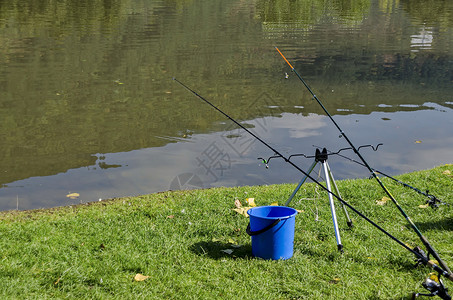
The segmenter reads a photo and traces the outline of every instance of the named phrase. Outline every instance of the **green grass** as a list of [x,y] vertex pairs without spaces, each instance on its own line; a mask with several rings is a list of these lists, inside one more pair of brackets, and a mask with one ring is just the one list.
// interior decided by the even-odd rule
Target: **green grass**
[[[355,227],[350,231],[337,201],[337,214],[345,252],[341,255],[337,250],[327,195],[324,191],[316,198],[314,184],[305,184],[290,205],[303,211],[296,216],[294,256],[287,261],[269,261],[251,257],[251,239],[245,232],[248,219],[232,210],[236,198],[245,203],[246,198],[253,197],[258,205],[266,205],[278,200],[282,205],[294,189],[294,184],[278,185],[167,192],[137,197],[116,199],[77,206],[31,211],[10,211],[0,213],[0,298],[5,299],[37,299],[74,298],[111,299],[361,299],[409,299],[413,291],[422,291],[421,282],[431,270],[427,267],[414,268],[414,256],[350,211]],[[401,205],[448,265],[453,266],[453,217],[452,206],[441,206],[438,210],[418,208],[426,198],[385,178],[385,183]],[[340,192],[345,200],[411,247],[422,244],[391,201],[382,206],[375,203],[385,195],[373,179],[337,181]],[[453,178],[442,172],[449,170],[453,172],[453,165],[445,165],[434,169],[402,175],[397,178],[421,189],[430,188],[431,192],[446,202],[452,202]],[[137,273],[150,276],[147,280],[138,282],[133,279]],[[224,253],[223,249],[234,249],[231,255]],[[314,211],[318,209],[319,221],[315,221]],[[243,246],[233,248],[232,242]]]

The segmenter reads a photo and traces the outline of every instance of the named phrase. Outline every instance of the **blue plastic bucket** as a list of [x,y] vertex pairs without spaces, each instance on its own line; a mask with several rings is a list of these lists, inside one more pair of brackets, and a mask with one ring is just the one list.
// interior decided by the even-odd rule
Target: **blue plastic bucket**
[[252,252],[253,256],[265,259],[271,259],[275,260],[282,259],[284,260],[293,257],[293,251],[295,224],[295,218],[297,211],[293,208],[281,206],[262,206],[249,209],[247,213],[250,217],[250,222],[246,232],[251,236],[252,244]]

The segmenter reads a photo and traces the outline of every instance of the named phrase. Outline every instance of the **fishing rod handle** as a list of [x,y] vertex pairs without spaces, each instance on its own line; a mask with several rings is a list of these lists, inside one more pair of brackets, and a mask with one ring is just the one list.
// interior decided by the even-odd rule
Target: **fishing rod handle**
[[425,263],[428,265],[433,269],[438,272],[443,276],[451,281],[453,281],[453,274],[449,273],[438,266],[434,261],[430,260],[429,260]]

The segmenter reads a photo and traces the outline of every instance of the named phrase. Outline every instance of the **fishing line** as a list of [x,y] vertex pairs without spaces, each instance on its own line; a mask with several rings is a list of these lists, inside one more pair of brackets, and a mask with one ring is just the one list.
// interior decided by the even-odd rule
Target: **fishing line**
[[360,159],[365,167],[371,172],[371,176],[375,178],[378,183],[384,191],[392,201],[400,212],[405,218],[427,249],[429,254],[433,255],[438,261],[441,266],[445,270],[451,275],[453,274],[448,267],[443,261],[435,250],[421,232],[415,224],[406,213],[396,200],[394,196],[390,192],[379,178],[376,172],[372,169],[364,158],[345,133],[340,127],[322,103],[309,86],[301,76],[289,62],[279,49],[276,46],[275,48],[281,56],[291,68],[291,69],[296,75],[310,93],[326,114],[335,126],[339,131],[341,137],[345,138],[345,139],[352,149]]
[[303,170],[259,137],[237,121],[221,110],[216,106],[183,83],[175,78],[172,79],[175,81],[187,90],[219,112],[237,125],[255,138],[281,158],[310,179],[315,183],[320,186],[323,190],[329,193],[354,212],[362,218],[368,222],[391,239],[407,250],[413,254],[418,258],[419,262],[429,266],[437,272],[439,273],[439,276],[444,276],[453,282],[453,275],[444,270],[442,267],[437,265],[434,261],[430,260],[424,255],[418,251],[412,249],[404,243],[398,239],[374,222],[347,202],[328,189],[318,181]]

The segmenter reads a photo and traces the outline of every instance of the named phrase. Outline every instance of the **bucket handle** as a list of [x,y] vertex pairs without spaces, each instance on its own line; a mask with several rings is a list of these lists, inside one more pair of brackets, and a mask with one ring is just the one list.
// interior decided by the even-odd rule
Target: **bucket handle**
[[278,224],[281,220],[280,218],[278,219],[277,219],[272,223],[264,228],[256,231],[251,231],[250,224],[250,222],[248,225],[246,229],[246,233],[251,236],[257,235],[262,233],[272,228]]

